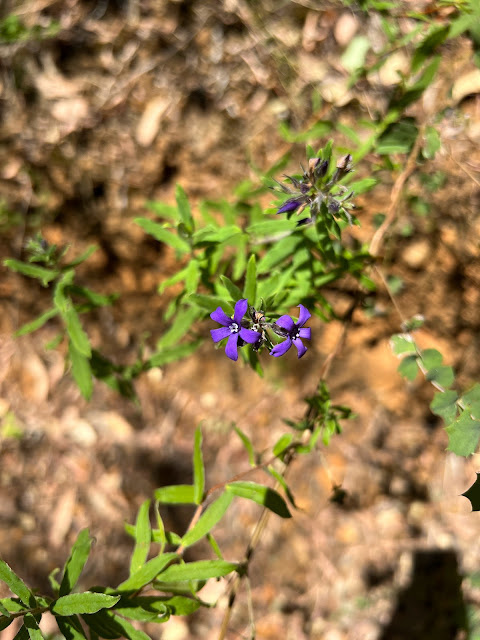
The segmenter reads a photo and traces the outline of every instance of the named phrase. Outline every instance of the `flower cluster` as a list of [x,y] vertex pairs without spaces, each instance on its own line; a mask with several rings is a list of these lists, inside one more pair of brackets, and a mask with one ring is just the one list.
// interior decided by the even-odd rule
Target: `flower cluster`
[[288,218],[295,212],[299,214],[309,207],[310,216],[299,220],[298,225],[313,223],[322,210],[322,205],[331,216],[344,218],[350,224],[352,224],[352,217],[347,210],[355,206],[350,201],[354,194],[345,187],[337,184],[342,178],[353,170],[352,156],[348,154],[338,160],[335,170],[331,177],[328,177],[329,161],[318,157],[309,159],[307,171],[302,166],[303,176],[299,179],[292,176],[284,175],[291,182],[291,187],[276,181],[280,188],[270,187],[275,190],[291,195],[277,210],[276,214],[287,213]]
[[[232,360],[236,361],[238,357],[238,348],[248,343],[257,351],[265,345],[274,357],[279,357],[285,354],[293,344],[296,348],[299,359],[307,352],[307,347],[303,344],[302,339],[311,340],[311,329],[303,326],[311,316],[310,312],[302,305],[298,305],[300,309],[299,320],[295,323],[289,315],[284,315],[273,322],[268,322],[263,312],[257,310],[253,307],[248,308],[248,299],[241,299],[235,305],[233,317],[229,318],[220,306],[209,316],[223,327],[211,330],[211,336],[215,343],[227,338],[225,353]],[[272,332],[285,340],[281,343],[274,345],[268,332]],[[248,309],[249,317],[245,318]]]

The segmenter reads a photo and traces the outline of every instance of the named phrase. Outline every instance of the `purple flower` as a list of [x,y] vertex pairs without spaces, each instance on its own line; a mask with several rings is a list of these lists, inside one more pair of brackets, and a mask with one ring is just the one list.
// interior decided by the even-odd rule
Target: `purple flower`
[[298,207],[304,203],[304,196],[289,199],[278,209],[276,213],[278,214],[287,212],[291,212],[295,211]]
[[298,322],[294,323],[290,316],[286,315],[281,316],[274,324],[280,329],[276,332],[282,336],[287,337],[285,341],[275,346],[269,353],[275,357],[279,357],[285,354],[290,348],[294,344],[297,349],[299,359],[306,353],[307,349],[302,342],[300,338],[310,340],[311,338],[311,328],[303,328],[303,326],[311,316],[310,312],[304,306],[299,304],[300,312]]
[[235,305],[233,318],[229,318],[220,306],[213,312],[209,316],[224,327],[211,330],[211,335],[214,342],[218,342],[224,338],[228,338],[225,351],[226,355],[232,360],[236,361],[238,358],[238,346],[243,346],[244,342],[252,344],[261,338],[261,334],[255,331],[246,328],[241,325],[241,321],[247,310],[248,304],[247,299],[241,299]]

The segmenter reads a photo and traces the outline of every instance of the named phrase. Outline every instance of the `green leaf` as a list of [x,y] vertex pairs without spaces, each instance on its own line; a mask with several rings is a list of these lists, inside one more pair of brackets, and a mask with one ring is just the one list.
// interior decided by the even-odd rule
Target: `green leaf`
[[67,268],[69,269],[75,267],[79,265],[85,261],[99,248],[95,245],[90,245],[79,257],[68,263],[64,265],[63,269]]
[[184,616],[189,615],[201,607],[203,603],[195,599],[183,596],[177,595],[164,600],[165,604],[166,604],[171,608],[173,615],[182,615]]
[[119,616],[113,616],[110,612],[106,612],[107,616],[112,618],[112,622],[114,622],[120,628],[122,632],[122,636],[128,640],[151,640],[150,636],[149,636],[144,632],[135,628],[131,623],[124,619]]
[[151,528],[149,516],[150,500],[146,500],[142,504],[139,509],[136,521],[135,530],[135,537],[136,543],[131,558],[129,575],[131,576],[141,569],[147,558],[150,547],[151,537]]
[[154,580],[157,576],[169,563],[179,561],[179,556],[174,553],[164,553],[153,558],[146,563],[136,572],[118,586],[118,591],[136,591],[142,588],[146,585]]
[[252,467],[256,466],[256,459],[254,450],[251,441],[245,433],[238,427],[234,425],[234,429],[236,433],[241,440],[247,452],[248,456],[249,463]]
[[458,396],[455,391],[447,391],[443,392],[436,392],[430,406],[432,413],[441,417],[447,426],[456,420],[457,412],[457,404]]
[[72,591],[76,584],[88,558],[90,551],[92,542],[87,527],[80,532],[72,548],[70,556],[65,565],[63,576],[59,591],[60,596],[66,595]]
[[263,274],[269,272],[274,267],[291,257],[299,246],[304,241],[302,236],[298,234],[293,234],[277,242],[261,259],[257,266],[257,270],[258,274]]
[[84,631],[79,620],[76,616],[65,617],[57,616],[56,621],[60,631],[64,636],[66,640],[85,640],[87,636],[86,636]]
[[238,564],[220,560],[201,560],[201,561],[172,565],[160,574],[159,579],[163,582],[181,582],[193,580],[205,580],[225,576],[238,568]]
[[463,411],[454,423],[445,428],[449,438],[449,443],[447,450],[451,451],[460,456],[467,457],[475,452],[480,438],[480,421],[471,417],[468,411]]
[[116,623],[116,619],[105,610],[102,610],[93,614],[86,614],[81,617],[90,629],[90,636],[91,640],[97,640],[100,638],[108,640],[112,640],[118,638],[124,638],[123,629]]
[[194,485],[194,501],[198,506],[202,502],[204,497],[205,477],[202,449],[202,434],[201,429],[199,426],[195,432],[194,450],[193,459]]
[[155,534],[152,530],[152,539],[153,539],[161,544],[160,554],[163,554],[164,548],[167,542],[164,524],[160,512],[158,500],[154,502],[154,511],[157,527],[158,528],[154,530]]
[[134,222],[144,229],[143,230],[160,242],[168,245],[177,251],[182,254],[190,252],[190,247],[187,241],[167,229],[161,224],[157,223],[145,218],[135,218]]
[[285,501],[277,492],[270,488],[253,482],[244,481],[230,483],[226,485],[226,490],[231,492],[235,495],[241,497],[251,500],[267,508],[283,518],[290,518],[291,516]]
[[286,495],[291,504],[296,508],[297,508],[294,497],[287,484],[285,477],[280,474],[272,465],[268,465],[267,470],[270,474],[280,485],[285,492]]
[[199,310],[190,306],[189,308],[180,309],[175,316],[175,320],[170,329],[161,336],[157,343],[157,349],[161,350],[164,347],[170,347],[177,344],[180,339],[187,333],[194,322],[199,318],[200,314]]
[[47,321],[54,317],[58,314],[58,309],[52,308],[42,314],[34,320],[28,323],[24,324],[21,328],[16,331],[14,335],[17,337],[30,333],[37,330],[43,326]]
[[469,489],[461,495],[467,498],[471,503],[472,507],[472,511],[480,511],[480,473],[476,473],[476,479]]
[[287,220],[277,218],[273,220],[266,220],[252,224],[246,229],[247,233],[256,238],[262,239],[265,236],[273,236],[274,238],[285,234],[285,232],[292,232],[296,229],[297,220],[292,218],[293,219]]
[[163,602],[164,598],[145,596],[130,598],[122,598],[119,603],[115,606],[115,611],[120,615],[127,618],[140,621],[162,623],[167,621],[170,616],[170,611],[167,605]]
[[225,302],[225,301],[218,297],[199,294],[191,294],[188,298],[188,303],[194,304],[202,309],[207,311],[210,313],[214,311],[220,305],[228,315],[233,313],[233,306]]
[[184,190],[179,183],[176,186],[175,195],[178,208],[179,215],[183,223],[188,234],[191,235],[194,230],[194,223],[188,198]]
[[236,301],[243,297],[242,291],[225,275],[221,275],[220,280],[227,290],[232,299]]
[[33,594],[24,583],[3,560],[0,560],[0,580],[6,583],[6,584],[13,593],[18,596],[23,603],[28,607],[32,607],[36,606],[36,601]]
[[66,326],[67,332],[71,341],[75,347],[78,353],[89,359],[91,356],[91,348],[89,340],[82,327],[77,313],[73,306],[73,303],[69,300],[64,311],[61,314]]
[[280,456],[291,443],[293,439],[293,434],[288,433],[282,435],[276,443],[273,448],[273,453],[276,457]]
[[163,487],[156,489],[154,493],[156,500],[161,503],[172,504],[195,504],[195,490],[193,485],[186,485],[181,484],[177,485],[172,485]]
[[12,259],[7,259],[2,263],[10,269],[23,275],[40,280],[43,286],[45,286],[60,275],[60,271],[46,268]]
[[93,385],[91,368],[89,359],[82,354],[78,352],[72,341],[69,341],[69,355],[72,367],[72,374],[83,396],[86,400],[90,400],[93,390]]
[[199,347],[203,340],[194,340],[196,341],[169,347],[163,347],[159,352],[152,355],[146,363],[146,368],[160,367],[171,362],[177,361],[190,355]]
[[435,25],[420,44],[416,46],[416,49],[411,62],[411,69],[412,73],[416,73],[425,62],[427,60],[432,57],[436,48],[446,40],[448,36],[450,28],[450,25],[445,25],[439,26]]
[[7,608],[3,605],[2,601],[0,601],[0,614],[7,617],[10,617],[10,613]]
[[425,376],[426,380],[437,383],[437,384],[446,389],[454,383],[455,379],[453,368],[449,366],[442,365],[440,366],[434,367],[428,370]]
[[29,640],[29,634],[27,629],[25,625],[22,625],[21,627],[13,639],[14,640]]
[[41,631],[35,618],[31,613],[26,613],[23,619],[24,624],[28,632],[28,637],[29,635],[30,640],[44,640],[44,637]]
[[431,126],[426,128],[425,137],[425,143],[423,147],[422,152],[423,156],[427,159],[433,159],[436,153],[441,147],[441,139],[437,129]]
[[154,212],[157,216],[169,219],[176,223],[179,218],[179,212],[177,207],[160,201],[145,201],[145,207]]
[[248,260],[246,276],[244,288],[243,297],[247,299],[250,305],[255,305],[256,297],[256,258],[253,253]]
[[390,342],[391,347],[394,354],[398,356],[407,353],[416,353],[416,346],[414,341],[412,337],[408,334],[396,334],[391,337]]
[[462,403],[469,411],[476,418],[480,419],[480,384],[476,383],[470,390],[463,395],[461,399]]
[[388,155],[396,153],[406,154],[410,152],[414,144],[418,134],[418,128],[411,120],[404,119],[389,126],[378,140],[376,151],[382,155]]
[[188,547],[193,545],[210,532],[210,531],[221,519],[226,512],[232,500],[233,496],[230,494],[225,492],[216,500],[208,506],[192,529],[189,530],[183,537],[181,541],[182,546]]
[[2,607],[6,609],[7,613],[6,615],[10,613],[17,613],[29,609],[29,605],[24,604],[20,599],[16,598],[4,598],[0,600]]
[[113,607],[120,599],[120,595],[114,596],[101,593],[87,592],[82,593],[75,593],[63,596],[54,601],[50,607],[51,611],[56,615],[63,616],[68,616],[76,614],[88,614],[97,612],[104,609]]
[[353,191],[357,195],[370,191],[371,189],[379,183],[379,180],[375,178],[364,178],[364,179],[349,183],[348,186],[349,190]]
[[410,381],[414,381],[417,376],[418,371],[417,355],[406,355],[401,361],[399,365],[397,370],[401,376],[405,378]]
[[443,356],[438,350],[434,349],[426,349],[421,351],[420,356],[423,363],[424,367],[428,370],[432,368],[440,366],[442,364]]

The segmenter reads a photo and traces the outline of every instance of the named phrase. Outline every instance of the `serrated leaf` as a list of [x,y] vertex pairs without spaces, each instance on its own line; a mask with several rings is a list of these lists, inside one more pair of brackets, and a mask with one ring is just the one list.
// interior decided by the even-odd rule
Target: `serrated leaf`
[[435,393],[434,397],[430,405],[431,412],[442,418],[447,426],[456,420],[457,412],[457,404],[458,396],[455,391],[447,390],[449,391]]
[[163,582],[181,582],[193,580],[207,580],[211,578],[216,578],[224,576],[234,571],[238,568],[239,564],[220,560],[200,560],[202,561],[191,562],[182,564],[172,565],[160,574],[159,580]]
[[249,259],[247,265],[247,269],[245,282],[243,294],[243,297],[247,299],[250,305],[255,305],[256,297],[256,282],[257,278],[256,269],[256,258],[254,254],[252,254]]
[[75,586],[89,556],[92,542],[88,529],[83,529],[79,534],[72,548],[70,556],[65,565],[63,576],[59,591],[59,596],[63,596],[71,592]]
[[118,586],[118,591],[137,591],[154,580],[157,576],[169,563],[179,561],[179,556],[174,553],[164,553],[153,558],[146,563],[136,572]]
[[195,504],[195,490],[193,485],[182,485],[172,485],[156,489],[154,493],[155,497],[160,503],[173,504]]
[[147,558],[150,547],[151,537],[151,528],[149,516],[150,500],[146,500],[141,505],[138,512],[135,527],[135,537],[136,543],[131,558],[129,575],[132,576],[144,565]]
[[120,596],[113,596],[101,593],[87,592],[82,593],[75,593],[63,596],[54,601],[50,608],[55,615],[68,616],[78,614],[88,614],[95,613],[101,610],[113,607],[119,601]]
[[406,355],[402,360],[399,365],[397,369],[400,375],[410,381],[414,381],[417,376],[418,370],[417,355]]
[[17,595],[24,604],[29,607],[33,607],[37,604],[34,595],[21,579],[21,578],[16,575],[6,562],[0,559],[0,580],[2,580],[15,595]]
[[462,494],[461,495],[467,498],[471,503],[472,507],[472,511],[480,511],[480,473],[476,473],[476,479],[469,489]]
[[254,449],[250,439],[248,437],[239,427],[235,426],[234,425],[234,429],[236,433],[241,440],[247,452],[248,456],[249,463],[252,467],[256,466],[256,462]]
[[190,247],[187,241],[167,229],[161,224],[157,223],[145,218],[135,218],[134,222],[144,229],[144,231],[160,242],[168,245],[178,252],[183,254],[190,252]]
[[64,636],[66,640],[83,640],[87,638],[79,620],[76,616],[65,617],[57,616],[56,621],[60,631]]
[[469,411],[475,418],[480,419],[480,384],[476,383],[469,391],[464,394],[461,399],[462,403]]
[[190,206],[187,195],[181,185],[177,183],[176,187],[175,194],[179,215],[189,235],[193,234],[194,228],[194,221],[192,215]]
[[414,341],[412,337],[408,334],[396,334],[391,337],[390,342],[391,347],[394,354],[398,356],[407,353],[416,353],[416,346]]
[[72,374],[83,396],[86,400],[90,400],[93,390],[93,384],[91,368],[89,359],[78,351],[72,342],[69,340],[69,355],[72,368]]
[[429,369],[425,375],[426,380],[437,383],[437,384],[446,389],[447,389],[454,383],[455,379],[453,368],[449,366],[443,365]]
[[45,286],[60,275],[60,271],[22,262],[14,259],[7,259],[2,263],[10,269],[20,274],[40,280],[43,286]]
[[194,498],[195,504],[199,505],[203,501],[205,482],[205,473],[202,450],[202,434],[201,429],[199,426],[195,432],[194,446],[193,463],[194,485]]
[[454,423],[445,428],[449,438],[449,443],[447,450],[451,451],[460,456],[467,457],[475,452],[480,438],[480,421],[471,417],[468,411],[463,411]]
[[264,507],[272,511],[283,518],[290,518],[291,516],[285,501],[277,492],[270,488],[253,482],[244,481],[230,483],[226,485],[226,490],[231,492],[235,495],[241,497],[251,500]]
[[224,492],[221,496],[206,508],[193,528],[188,531],[183,537],[181,541],[182,546],[186,547],[191,546],[197,542],[210,532],[213,527],[219,522],[226,512],[231,502],[233,497],[231,494]]

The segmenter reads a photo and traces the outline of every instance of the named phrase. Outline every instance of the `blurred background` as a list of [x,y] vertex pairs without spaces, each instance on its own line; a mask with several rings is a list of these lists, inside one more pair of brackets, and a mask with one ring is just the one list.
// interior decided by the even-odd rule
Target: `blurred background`
[[[331,137],[342,153],[357,152],[357,177],[375,176],[376,188],[356,198],[361,226],[347,232],[367,244],[388,210],[393,186],[407,159],[408,146],[391,157],[377,146],[359,152],[373,126],[383,122],[393,95],[411,78],[417,25],[449,26],[463,4],[421,1],[349,4],[343,2],[215,0],[7,0],[0,4],[0,237],[1,257],[24,258],[25,242],[40,230],[49,243],[70,244],[74,256],[93,243],[100,248],[78,271],[79,281],[97,292],[122,294],[114,306],[96,310],[84,324],[93,344],[119,364],[133,363],[141,345],[152,350],[165,327],[163,315],[172,294],[158,295],[158,284],[176,269],[174,253],[150,239],[132,222],[152,199],[173,204],[176,182],[182,184],[194,207],[200,202],[258,198],[266,209],[273,198],[265,189],[252,197],[262,174],[284,158],[287,173],[296,173],[305,157],[305,141],[318,148]],[[356,415],[327,449],[294,463],[289,480],[300,509],[290,521],[271,518],[249,572],[258,640],[262,639],[389,640],[397,638],[477,638],[476,612],[480,597],[479,517],[460,494],[471,485],[480,466],[479,455],[464,460],[446,452],[447,437],[439,419],[428,410],[434,389],[419,376],[412,384],[401,379],[387,340],[400,329],[400,319],[381,285],[365,307],[356,310],[343,347],[333,361],[328,381],[334,403],[350,405]],[[207,341],[190,359],[148,372],[137,381],[138,407],[98,383],[88,404],[64,369],[65,350],[43,348],[58,332],[54,320],[30,336],[14,339],[13,331],[49,307],[49,291],[1,266],[0,287],[0,555],[34,588],[48,590],[47,574],[63,563],[79,530],[87,525],[97,542],[82,585],[117,583],[125,578],[131,544],[123,526],[158,486],[189,481],[193,431],[202,420],[208,485],[223,481],[248,467],[246,454],[231,428],[234,421],[262,451],[286,430],[282,418],[298,419],[304,411],[303,396],[313,393],[326,358],[335,350],[343,326],[312,321],[315,338],[300,368],[296,361],[265,363],[266,375],[261,380],[239,363],[231,363]],[[480,265],[479,252],[480,72],[474,63],[474,39],[464,33],[443,42],[437,75],[405,110],[406,123],[436,125],[442,146],[409,179],[382,250],[384,269],[404,316],[423,314],[427,321],[417,336],[420,346],[438,348],[464,388],[479,379]],[[219,607],[148,630],[154,639],[216,638],[225,605],[225,584],[212,583],[201,592],[205,600],[219,599]],[[242,558],[259,509],[239,503],[217,535],[228,560]],[[249,638],[249,617],[244,590],[234,609],[229,638]],[[350,281],[324,292],[336,309],[345,311],[357,284]],[[181,533],[191,516],[188,509],[167,509],[166,525]],[[346,491],[344,503],[331,502],[333,484]],[[209,337],[207,324],[198,330]]]

